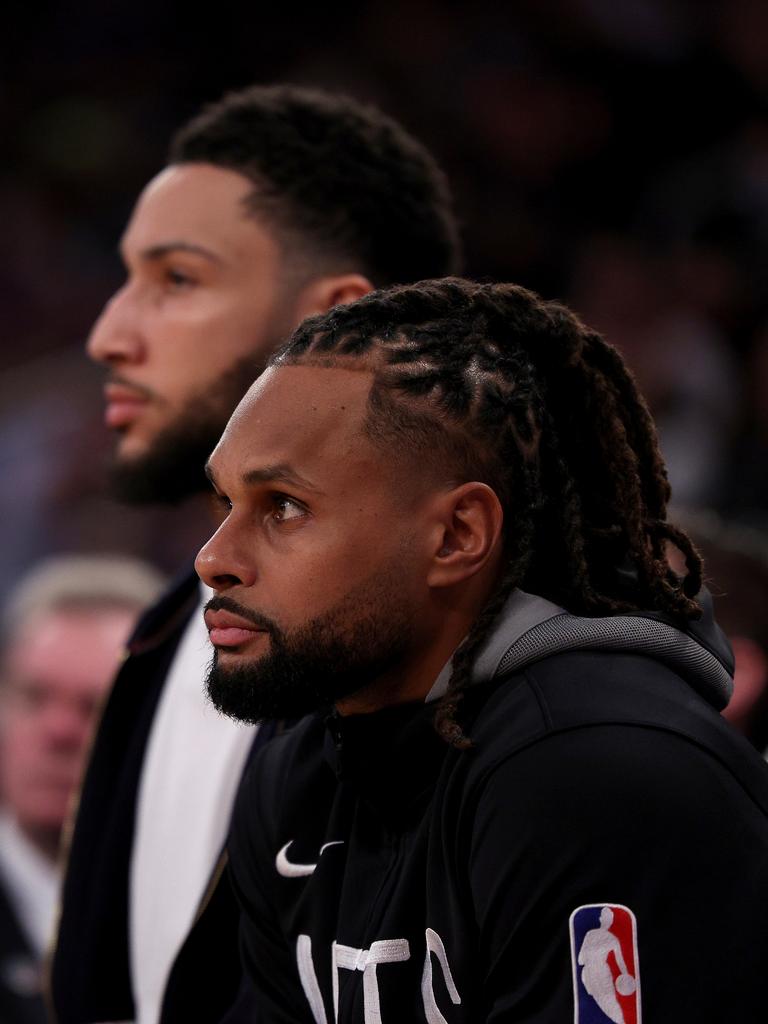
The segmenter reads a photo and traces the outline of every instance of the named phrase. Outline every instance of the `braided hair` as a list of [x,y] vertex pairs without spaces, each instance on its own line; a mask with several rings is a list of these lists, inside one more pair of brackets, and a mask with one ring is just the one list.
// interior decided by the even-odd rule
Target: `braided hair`
[[[503,578],[455,655],[449,687],[436,712],[437,731],[458,748],[470,745],[458,720],[462,699],[470,683],[472,662],[513,587],[520,587],[550,599],[575,614],[591,616],[651,609],[684,621],[701,613],[695,597],[701,587],[702,561],[688,537],[665,520],[670,488],[650,413],[619,353],[565,307],[511,284],[483,284],[449,278],[375,292],[350,305],[305,321],[272,360],[276,364],[362,365],[374,370],[365,429],[373,442],[392,452],[407,452],[424,464],[444,463],[457,483],[478,479],[495,489],[505,513]],[[685,556],[686,576],[678,577],[664,554],[669,541]]]

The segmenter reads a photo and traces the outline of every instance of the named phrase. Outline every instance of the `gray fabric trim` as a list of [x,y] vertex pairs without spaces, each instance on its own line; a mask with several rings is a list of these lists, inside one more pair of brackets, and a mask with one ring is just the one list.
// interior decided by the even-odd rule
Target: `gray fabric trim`
[[615,616],[599,618],[582,618],[562,612],[536,624],[509,644],[507,635],[507,647],[497,664],[493,676],[505,675],[552,654],[578,650],[606,650],[635,652],[651,656],[673,668],[688,681],[693,688],[718,709],[726,706],[732,693],[733,682],[728,672],[716,658],[685,633],[665,623],[639,616]]
[[[499,614],[492,632],[474,662],[472,670],[473,680],[477,682],[493,678],[501,659],[516,640],[539,623],[555,615],[562,613],[563,609],[543,598],[515,588],[511,593]],[[441,671],[425,699],[426,703],[439,699],[447,692],[453,665],[453,655]]]
[[444,696],[447,691],[452,671],[452,657],[442,669],[435,682],[425,698],[425,703],[430,703]]
[[499,614],[493,631],[476,658],[473,667],[473,681],[484,681],[492,678],[496,675],[501,661],[508,651],[520,638],[542,622],[564,613],[564,609],[539,596],[515,588],[510,595]]
[[[639,615],[620,615],[596,618],[586,618],[573,615],[544,598],[515,589],[510,595],[500,613],[493,631],[475,659],[472,672],[474,682],[483,682],[518,670],[549,655],[578,650],[610,650],[645,654],[667,665],[680,674],[702,697],[719,710],[726,706],[733,691],[732,677],[722,663],[688,634],[666,623]],[[449,660],[428,694],[427,701],[436,700],[446,692],[452,666]]]

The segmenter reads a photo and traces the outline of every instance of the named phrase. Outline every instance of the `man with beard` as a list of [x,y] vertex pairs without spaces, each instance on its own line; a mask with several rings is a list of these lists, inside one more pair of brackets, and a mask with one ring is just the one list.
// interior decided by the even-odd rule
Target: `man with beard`
[[[512,285],[480,285],[453,279],[379,292],[302,325],[241,402],[210,460],[209,473],[226,518],[196,559],[201,577],[217,592],[204,613],[216,654],[208,685],[214,704],[241,721],[305,714],[305,719],[258,754],[238,796],[230,845],[232,875],[244,912],[244,953],[267,1024],[552,1022],[659,1021],[762,1021],[768,1005],[763,973],[768,951],[764,901],[768,882],[768,771],[758,755],[716,712],[728,701],[733,666],[728,645],[712,620],[699,557],[688,538],[666,520],[669,487],[648,412],[617,352],[567,310]],[[666,560],[669,543],[681,551],[686,571],[678,576]]]
[[[89,354],[108,368],[106,423],[119,433],[114,471],[117,490],[129,501],[177,501],[206,487],[203,465],[235,405],[276,346],[303,317],[355,299],[375,286],[452,271],[459,255],[447,183],[429,154],[390,119],[347,98],[294,87],[264,87],[230,95],[185,126],[172,142],[169,165],[142,192],[121,244],[128,280],[108,304],[89,338]],[[52,969],[52,996],[58,1017],[69,1024],[133,1020],[142,1023],[218,1020],[237,998],[241,977],[237,949],[238,912],[223,872],[223,848],[234,791],[251,750],[272,732],[232,724],[206,705],[203,683],[208,656],[199,583],[192,574],[146,616],[132,640],[96,739],[71,846],[59,936]],[[244,991],[238,1019],[254,1019]]]

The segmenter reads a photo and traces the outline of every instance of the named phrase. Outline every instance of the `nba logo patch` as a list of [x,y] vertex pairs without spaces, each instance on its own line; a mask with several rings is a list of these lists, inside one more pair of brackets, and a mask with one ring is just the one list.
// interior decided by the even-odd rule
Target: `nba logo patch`
[[570,931],[574,992],[574,1024],[641,1024],[640,984],[637,948],[636,922],[633,912],[624,906],[611,904],[596,904],[577,908],[570,916]]

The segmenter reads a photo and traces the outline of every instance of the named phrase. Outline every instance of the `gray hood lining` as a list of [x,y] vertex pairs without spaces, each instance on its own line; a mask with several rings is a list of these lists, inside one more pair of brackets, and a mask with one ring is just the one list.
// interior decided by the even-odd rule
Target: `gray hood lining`
[[540,597],[515,589],[505,605],[496,628],[476,660],[472,674],[477,682],[509,674],[545,657],[571,651],[618,651],[645,654],[667,665],[677,672],[703,697],[716,708],[721,709],[727,705],[733,690],[732,677],[720,661],[685,632],[667,623],[637,615],[621,615],[593,618],[575,616]]

